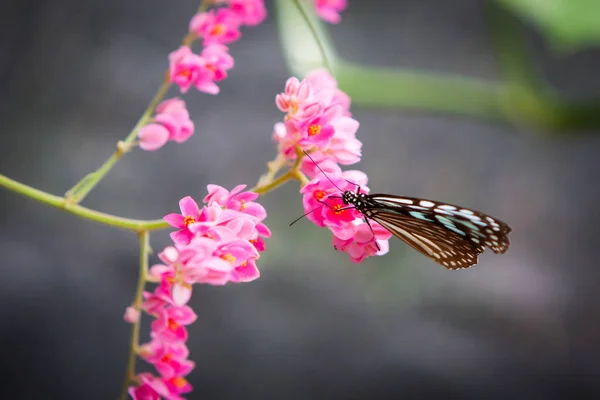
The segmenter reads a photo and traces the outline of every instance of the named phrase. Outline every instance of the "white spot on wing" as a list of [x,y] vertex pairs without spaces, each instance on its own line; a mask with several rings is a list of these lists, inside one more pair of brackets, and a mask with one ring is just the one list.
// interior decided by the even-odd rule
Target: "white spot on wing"
[[442,205],[438,207],[438,208],[446,210],[451,210],[449,211],[456,210],[456,207],[449,205]]

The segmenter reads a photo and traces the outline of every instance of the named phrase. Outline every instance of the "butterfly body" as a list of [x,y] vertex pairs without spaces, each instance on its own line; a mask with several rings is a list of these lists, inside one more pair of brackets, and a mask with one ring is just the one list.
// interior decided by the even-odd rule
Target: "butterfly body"
[[512,230],[507,224],[480,212],[453,205],[430,200],[383,194],[371,194],[361,193],[359,186],[356,192],[344,191],[341,197],[344,204],[351,206],[361,213],[367,221],[372,220],[380,224],[391,233],[421,253],[449,269],[461,269],[470,267],[478,262],[478,257],[487,246],[495,253],[500,254],[506,252],[510,244],[508,233]]

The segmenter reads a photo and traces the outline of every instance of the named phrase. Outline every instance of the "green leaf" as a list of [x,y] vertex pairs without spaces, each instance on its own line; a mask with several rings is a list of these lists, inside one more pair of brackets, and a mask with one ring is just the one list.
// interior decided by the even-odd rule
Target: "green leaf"
[[516,13],[528,19],[538,26],[557,50],[564,51],[571,51],[600,44],[600,0],[497,0],[498,2],[511,9]]

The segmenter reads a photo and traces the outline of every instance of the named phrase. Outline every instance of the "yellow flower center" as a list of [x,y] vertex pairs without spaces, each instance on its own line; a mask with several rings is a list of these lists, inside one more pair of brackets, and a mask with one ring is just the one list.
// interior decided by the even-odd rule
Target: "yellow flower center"
[[182,377],[176,377],[171,379],[171,383],[176,387],[178,388],[182,388],[187,385],[187,380]]
[[336,214],[340,214],[344,212],[346,210],[340,210],[344,207],[340,204],[337,204],[332,207],[335,213]]
[[215,25],[211,31],[210,30],[211,35],[216,35],[214,36],[222,35],[226,30],[225,26],[222,24],[218,24],[216,25]]
[[174,319],[170,318],[169,317],[167,324],[170,330],[174,331],[178,329],[180,326]]
[[184,217],[184,221],[183,222],[185,227],[187,227],[191,224],[196,222],[196,219],[195,221],[194,217],[188,215]]
[[325,191],[322,190],[318,190],[314,192],[314,197],[318,200],[320,201],[324,199],[327,195]]
[[233,264],[235,263],[235,257],[232,255],[228,253],[220,256],[223,260],[227,261]]
[[321,131],[321,126],[316,124],[313,124],[308,127],[308,134],[309,136],[313,136],[318,135]]
[[184,69],[186,70],[182,70],[177,73],[178,76],[183,76],[181,77],[189,78],[191,75],[191,71],[188,69]]
[[243,210],[247,208],[247,205],[245,204],[246,202],[245,200],[241,200],[240,209],[241,210]]

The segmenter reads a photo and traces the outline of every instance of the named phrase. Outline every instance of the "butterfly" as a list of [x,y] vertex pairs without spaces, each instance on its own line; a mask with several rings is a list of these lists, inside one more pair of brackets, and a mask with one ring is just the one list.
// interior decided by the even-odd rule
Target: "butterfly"
[[[364,216],[366,222],[372,230],[369,220],[373,220],[414,249],[450,270],[465,269],[477,264],[479,255],[483,253],[486,247],[498,254],[506,253],[510,245],[508,235],[512,230],[507,224],[486,214],[459,206],[430,200],[379,193],[373,194],[361,193],[359,184],[356,191],[345,190],[340,196],[329,197],[340,197],[345,205],[344,209],[354,208]],[[317,164],[317,166],[330,182],[336,186]]]

